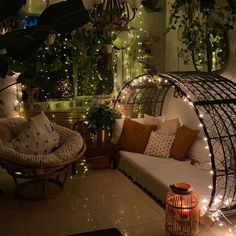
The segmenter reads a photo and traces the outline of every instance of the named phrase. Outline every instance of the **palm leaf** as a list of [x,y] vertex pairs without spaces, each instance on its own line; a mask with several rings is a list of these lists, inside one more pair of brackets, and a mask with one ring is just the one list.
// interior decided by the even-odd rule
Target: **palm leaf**
[[76,29],[89,22],[90,20],[88,12],[85,9],[82,1],[80,0],[68,0],[66,1],[65,1],[50,5],[50,6],[43,11],[39,18],[38,25],[39,28],[42,29],[51,30],[55,31],[59,33],[63,33],[70,32]]
[[7,18],[16,14],[19,10],[26,2],[26,0],[0,0],[0,21],[1,21]]

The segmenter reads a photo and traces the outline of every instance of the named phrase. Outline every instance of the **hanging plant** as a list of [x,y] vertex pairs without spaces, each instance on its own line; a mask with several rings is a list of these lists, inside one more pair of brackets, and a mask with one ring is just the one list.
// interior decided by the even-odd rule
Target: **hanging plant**
[[211,0],[175,0],[172,4],[167,32],[178,29],[178,36],[181,40],[183,45],[182,52],[191,54],[194,65],[197,70],[206,71],[210,72],[215,70],[219,70],[224,63],[225,57],[226,56],[225,52],[227,45],[226,37],[228,32],[234,28],[234,24],[236,20],[236,4],[234,0],[229,0],[223,5],[216,4],[219,1]]

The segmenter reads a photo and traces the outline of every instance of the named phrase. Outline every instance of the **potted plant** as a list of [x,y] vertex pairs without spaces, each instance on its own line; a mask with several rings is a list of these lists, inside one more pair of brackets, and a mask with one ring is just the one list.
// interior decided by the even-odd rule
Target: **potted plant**
[[111,128],[115,120],[116,119],[121,117],[120,113],[119,113],[107,105],[101,104],[103,105],[93,106],[90,107],[86,116],[86,120],[88,123],[88,127],[91,134],[95,137],[94,142],[92,146],[87,148],[87,150],[85,154],[87,163],[90,168],[106,168],[110,166],[112,157],[114,154],[114,146],[109,142],[108,142],[110,135]]
[[90,107],[86,115],[86,121],[88,122],[88,126],[91,133],[96,135],[97,137],[97,143],[100,144],[107,140],[107,134],[110,134],[110,131],[112,126],[115,121],[115,119],[117,119],[121,117],[120,113],[119,113],[107,105],[103,104],[96,106],[95,105]]

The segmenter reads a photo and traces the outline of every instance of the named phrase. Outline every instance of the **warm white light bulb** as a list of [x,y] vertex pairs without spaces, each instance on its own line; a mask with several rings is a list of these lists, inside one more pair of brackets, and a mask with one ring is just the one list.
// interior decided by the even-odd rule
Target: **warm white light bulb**
[[208,200],[207,199],[203,199],[202,202],[203,203],[208,203]]

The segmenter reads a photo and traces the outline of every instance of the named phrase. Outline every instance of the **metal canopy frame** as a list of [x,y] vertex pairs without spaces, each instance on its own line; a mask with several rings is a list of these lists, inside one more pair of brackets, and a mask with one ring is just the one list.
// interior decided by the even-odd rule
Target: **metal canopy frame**
[[203,129],[205,134],[206,148],[209,149],[209,155],[211,159],[212,169],[212,186],[208,186],[212,190],[210,199],[208,202],[208,210],[213,211],[221,209],[225,211],[232,210],[236,203],[236,111],[236,84],[233,82],[219,75],[202,72],[172,72],[174,73],[156,74],[155,76],[147,75],[142,75],[132,80],[125,84],[116,99],[114,106],[118,110],[123,111],[125,116],[132,117],[137,117],[141,116],[145,113],[156,116],[161,115],[164,101],[168,90],[173,86],[175,90],[174,96],[179,96],[190,105],[198,117],[199,121],[199,126]]

